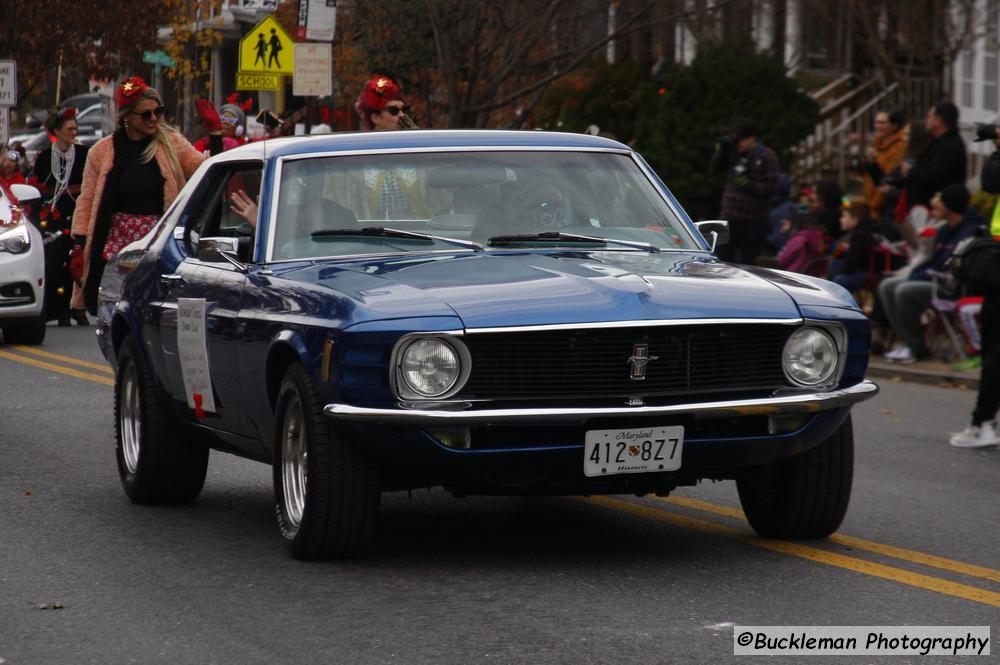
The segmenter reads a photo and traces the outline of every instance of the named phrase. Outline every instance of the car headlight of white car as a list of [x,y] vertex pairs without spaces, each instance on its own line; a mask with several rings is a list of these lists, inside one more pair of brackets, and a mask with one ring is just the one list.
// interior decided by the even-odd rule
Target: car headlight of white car
[[802,386],[815,387],[830,384],[838,368],[839,354],[836,342],[828,332],[817,327],[804,327],[795,331],[786,341],[782,356],[782,364],[787,378],[794,383]]
[[397,345],[395,355],[395,380],[397,394],[403,399],[440,399],[450,396],[459,390],[468,378],[471,367],[471,357],[465,345],[454,338],[442,336],[430,336],[418,335],[403,340]]
[[23,222],[9,227],[0,226],[0,252],[6,252],[14,254],[20,254],[26,252],[30,247],[31,242],[28,230]]

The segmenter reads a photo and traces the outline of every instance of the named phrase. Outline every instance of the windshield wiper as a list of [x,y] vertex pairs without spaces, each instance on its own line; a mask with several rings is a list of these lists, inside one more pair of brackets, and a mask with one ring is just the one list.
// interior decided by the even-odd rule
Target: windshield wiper
[[557,232],[545,232],[536,234],[514,235],[502,235],[489,238],[487,243],[491,245],[500,245],[524,242],[543,241],[556,241],[563,240],[589,242],[604,244],[610,243],[642,249],[655,253],[661,252],[660,248],[649,243],[575,234],[563,233]]
[[484,251],[483,246],[476,242],[409,231],[401,230],[385,227],[367,227],[363,228],[341,228],[313,231],[310,236],[314,238],[345,236],[388,237],[416,239],[430,241],[438,241],[470,248],[476,251]]

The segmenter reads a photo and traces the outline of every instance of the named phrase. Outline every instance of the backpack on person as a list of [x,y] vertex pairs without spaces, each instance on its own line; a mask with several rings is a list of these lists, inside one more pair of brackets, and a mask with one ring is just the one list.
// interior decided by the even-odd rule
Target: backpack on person
[[964,240],[957,244],[947,264],[948,271],[961,282],[975,289],[991,293],[1000,293],[1000,242],[992,238],[972,237]]

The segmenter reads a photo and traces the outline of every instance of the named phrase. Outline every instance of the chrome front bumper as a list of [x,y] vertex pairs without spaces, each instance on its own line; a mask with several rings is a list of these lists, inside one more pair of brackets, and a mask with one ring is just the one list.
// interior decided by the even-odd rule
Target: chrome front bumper
[[852,386],[828,392],[798,394],[755,399],[691,403],[662,406],[631,406],[596,408],[547,408],[475,409],[473,403],[465,402],[452,405],[436,404],[422,408],[416,405],[407,405],[392,409],[370,408],[335,403],[324,406],[324,413],[331,417],[344,420],[363,421],[394,425],[429,426],[458,426],[522,421],[526,423],[578,423],[600,417],[641,417],[695,414],[701,418],[722,418],[753,415],[802,415],[849,406],[875,396],[880,388],[868,379]]

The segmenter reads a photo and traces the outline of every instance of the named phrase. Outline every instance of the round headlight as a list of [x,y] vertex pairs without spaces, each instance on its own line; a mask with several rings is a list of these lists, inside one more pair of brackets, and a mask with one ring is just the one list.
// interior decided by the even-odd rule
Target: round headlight
[[815,386],[828,381],[837,369],[838,357],[836,344],[829,334],[816,328],[801,328],[792,334],[785,344],[782,361],[784,370],[789,379],[798,384],[808,386]]
[[453,346],[440,338],[430,337],[416,340],[407,346],[400,358],[400,376],[406,387],[414,393],[422,397],[433,398],[443,395],[453,388],[459,379],[461,372],[459,354]]

